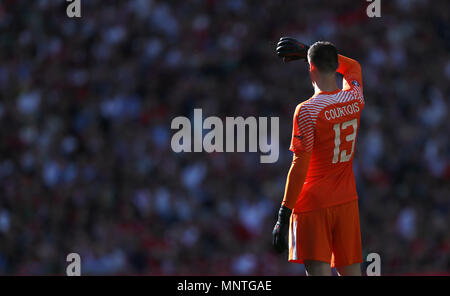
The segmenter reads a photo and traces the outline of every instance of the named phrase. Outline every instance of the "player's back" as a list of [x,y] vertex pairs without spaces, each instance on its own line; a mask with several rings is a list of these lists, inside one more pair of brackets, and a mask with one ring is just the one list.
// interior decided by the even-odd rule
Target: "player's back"
[[303,212],[328,207],[353,200],[358,199],[352,165],[360,119],[361,112],[364,106],[364,101],[359,83],[355,79],[348,90],[339,90],[332,92],[321,92],[297,106],[294,118],[297,122],[298,129],[293,136],[293,142],[291,148],[294,152],[296,144],[300,149],[312,152],[311,160],[305,182],[295,207],[294,212]]

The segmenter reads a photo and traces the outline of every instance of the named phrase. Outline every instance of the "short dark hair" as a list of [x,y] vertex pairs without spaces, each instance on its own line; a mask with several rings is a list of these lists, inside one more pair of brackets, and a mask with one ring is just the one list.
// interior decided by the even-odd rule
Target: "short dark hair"
[[323,41],[318,41],[309,48],[308,53],[308,57],[311,63],[317,68],[319,72],[324,73],[333,73],[337,70],[338,66],[338,61],[337,50],[335,46],[331,42]]

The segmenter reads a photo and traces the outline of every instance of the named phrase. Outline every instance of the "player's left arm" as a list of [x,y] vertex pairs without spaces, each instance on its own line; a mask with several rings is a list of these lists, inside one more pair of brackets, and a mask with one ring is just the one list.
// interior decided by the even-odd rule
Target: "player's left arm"
[[284,206],[292,210],[294,207],[298,197],[302,189],[308,170],[311,158],[311,152],[304,151],[300,151],[294,154],[290,169],[286,181],[284,197],[282,202],[282,206]]
[[287,233],[288,233],[290,216],[304,184],[308,169],[312,152],[301,151],[294,154],[292,163],[287,177],[284,197],[278,215],[278,219],[273,230],[273,244],[276,250],[280,253],[287,249],[286,238]]
[[285,238],[288,232],[290,216],[300,194],[309,168],[314,140],[314,124],[307,107],[302,104],[297,106],[293,119],[293,129],[290,150],[294,152],[292,163],[287,177],[284,196],[278,215],[278,219],[273,231],[273,245],[278,252],[283,252],[287,247]]

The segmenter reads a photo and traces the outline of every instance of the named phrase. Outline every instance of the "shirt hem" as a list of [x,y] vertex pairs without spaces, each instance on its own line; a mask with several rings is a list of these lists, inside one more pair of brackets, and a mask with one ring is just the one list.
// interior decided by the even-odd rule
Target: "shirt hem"
[[358,196],[354,196],[353,198],[347,199],[346,200],[330,204],[327,204],[326,206],[303,209],[298,209],[294,207],[293,212],[293,214],[303,213],[316,211],[336,206],[354,201],[354,200],[358,200]]

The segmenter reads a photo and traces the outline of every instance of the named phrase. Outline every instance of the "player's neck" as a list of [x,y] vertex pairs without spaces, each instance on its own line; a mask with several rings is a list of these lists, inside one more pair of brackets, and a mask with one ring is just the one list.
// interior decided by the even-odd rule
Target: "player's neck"
[[333,92],[340,89],[338,87],[334,75],[333,77],[329,76],[331,77],[324,77],[323,79],[317,80],[313,82],[314,90],[316,94],[327,92],[325,93]]

